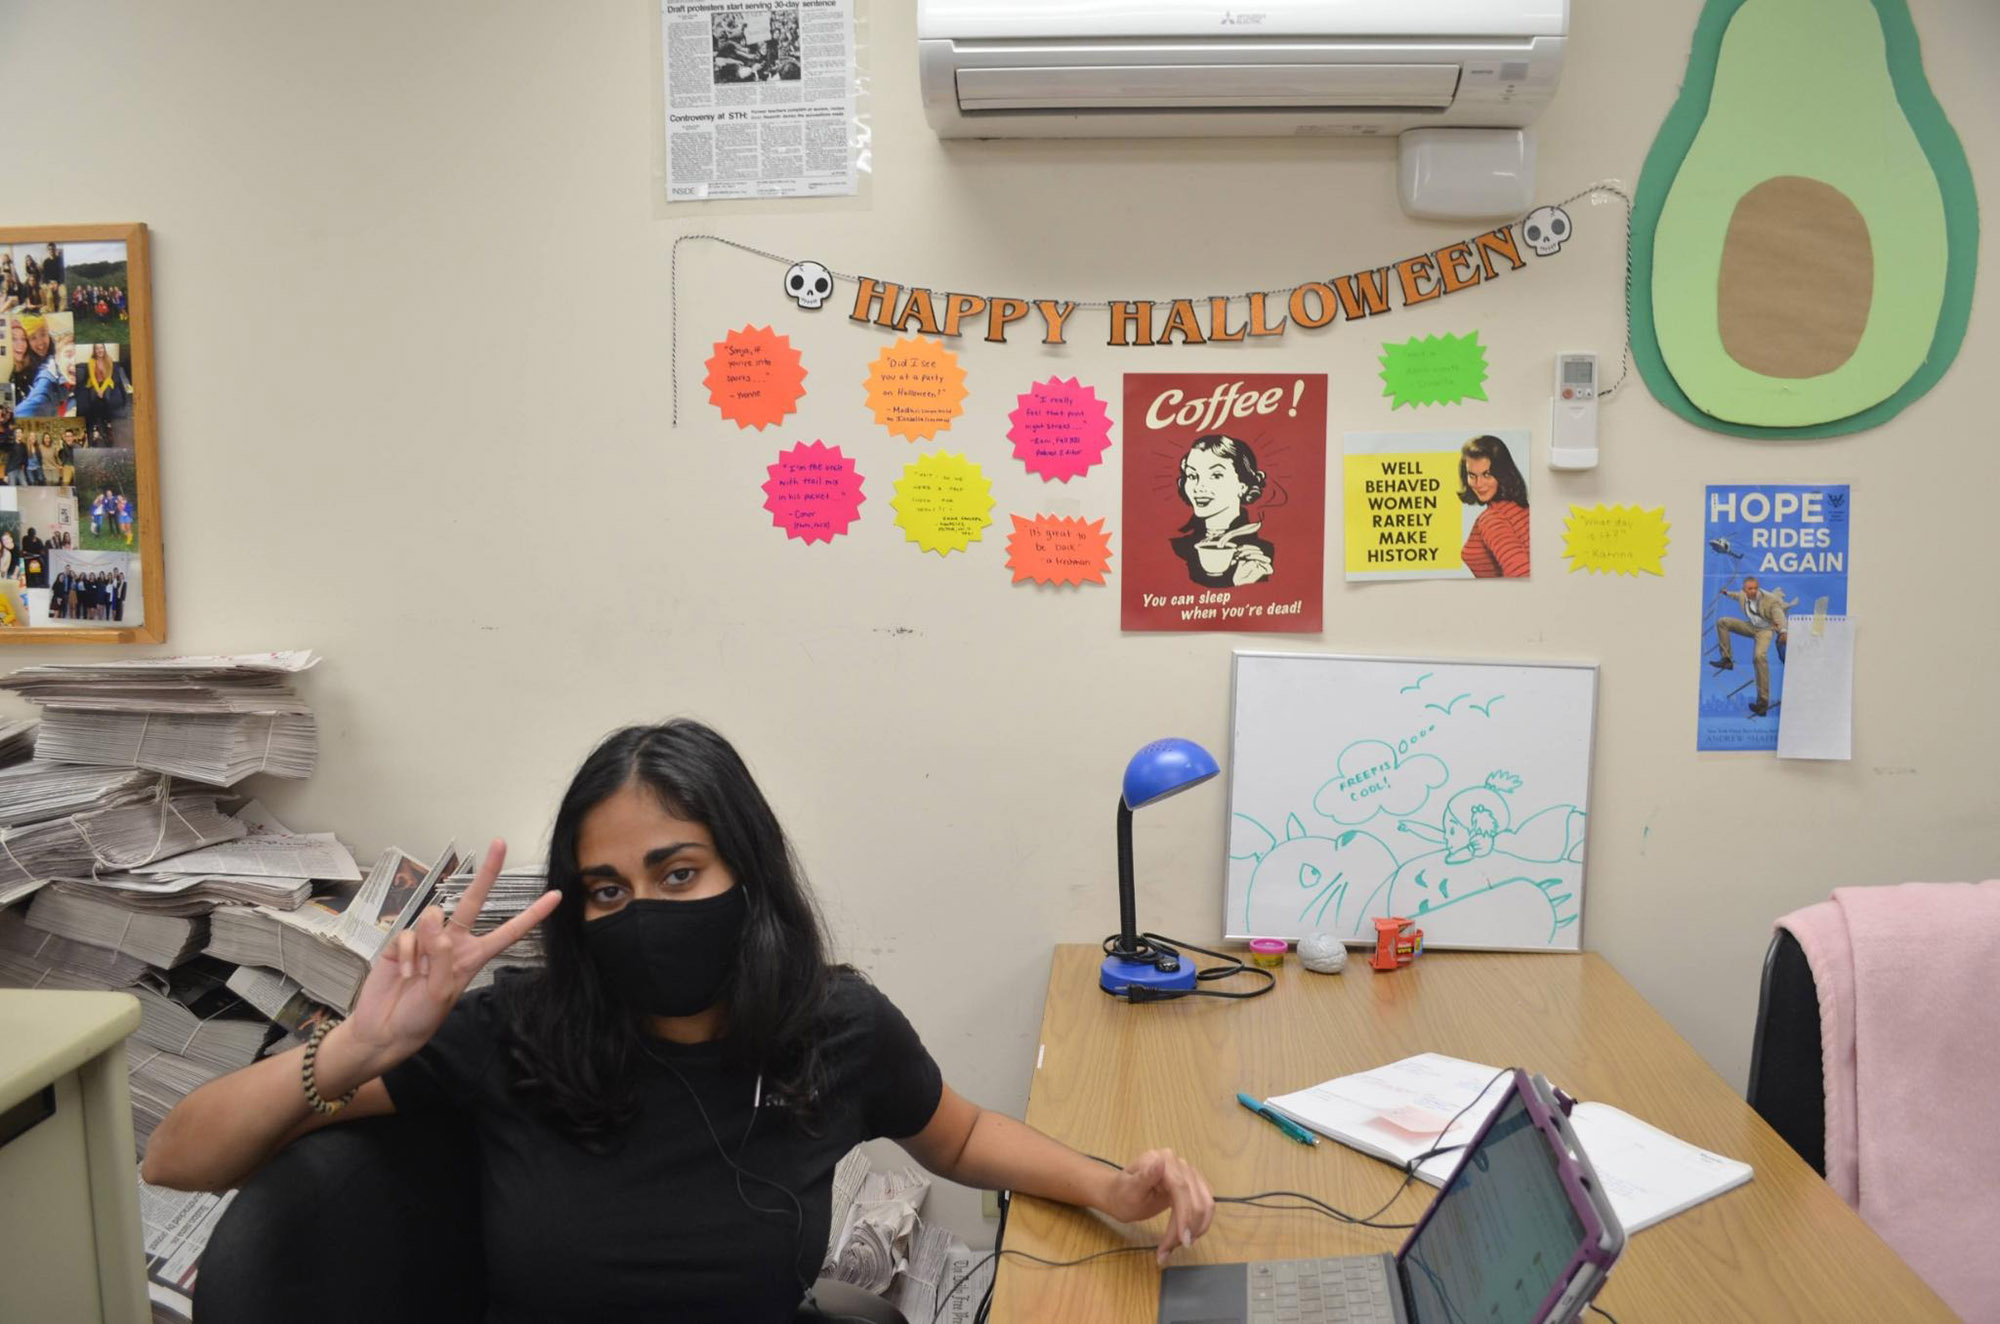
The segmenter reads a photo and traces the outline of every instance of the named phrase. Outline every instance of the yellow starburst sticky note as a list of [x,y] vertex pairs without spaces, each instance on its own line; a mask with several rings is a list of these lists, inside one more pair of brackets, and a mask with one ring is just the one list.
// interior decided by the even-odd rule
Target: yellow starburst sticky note
[[1572,506],[1565,527],[1565,552],[1570,572],[1582,571],[1636,575],[1642,571],[1662,577],[1670,524],[1665,520],[1663,506],[1648,510],[1638,506],[1599,506],[1589,507]]
[[913,442],[931,440],[961,414],[966,396],[965,373],[954,353],[939,342],[912,336],[882,350],[871,365],[865,384],[868,405],[877,420],[891,433]]
[[897,482],[891,505],[897,512],[895,523],[906,530],[907,539],[942,556],[967,549],[972,542],[981,540],[983,529],[992,523],[990,513],[995,504],[989,483],[978,466],[961,454],[938,452],[922,456],[906,467]]

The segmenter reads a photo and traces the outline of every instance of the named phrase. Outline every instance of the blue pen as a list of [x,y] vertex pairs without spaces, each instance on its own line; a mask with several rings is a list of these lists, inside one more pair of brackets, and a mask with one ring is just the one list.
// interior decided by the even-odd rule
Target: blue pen
[[1305,1145],[1316,1146],[1319,1142],[1318,1136],[1293,1122],[1245,1093],[1239,1092],[1236,1097],[1242,1106],[1273,1124],[1288,1137]]

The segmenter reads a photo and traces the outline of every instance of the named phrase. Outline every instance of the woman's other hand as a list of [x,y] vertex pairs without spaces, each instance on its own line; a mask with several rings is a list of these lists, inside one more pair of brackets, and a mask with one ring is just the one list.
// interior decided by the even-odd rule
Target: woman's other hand
[[1171,1211],[1157,1249],[1157,1260],[1163,1265],[1174,1250],[1188,1246],[1207,1231],[1213,1219],[1215,1200],[1207,1183],[1187,1160],[1177,1157],[1169,1148],[1143,1152],[1112,1179],[1103,1212],[1124,1222],[1140,1222],[1163,1211]]

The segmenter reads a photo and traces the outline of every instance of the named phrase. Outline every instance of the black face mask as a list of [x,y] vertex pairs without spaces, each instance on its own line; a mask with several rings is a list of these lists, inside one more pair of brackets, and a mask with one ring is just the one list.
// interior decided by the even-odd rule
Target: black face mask
[[583,924],[584,945],[616,996],[649,1015],[679,1017],[700,1012],[717,1003],[734,968],[749,907],[740,883],[720,895],[693,900],[631,900],[614,914]]

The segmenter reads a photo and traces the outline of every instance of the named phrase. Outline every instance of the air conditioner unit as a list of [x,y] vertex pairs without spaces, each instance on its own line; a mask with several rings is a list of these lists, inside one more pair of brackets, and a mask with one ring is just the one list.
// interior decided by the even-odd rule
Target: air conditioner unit
[[1402,194],[1405,208],[1422,215],[1494,215],[1525,210],[1532,203],[1533,139],[1527,128],[1556,92],[1566,40],[1569,0],[1105,0],[918,0],[919,64],[926,115],[937,135],[944,138],[1362,135],[1402,138]]

